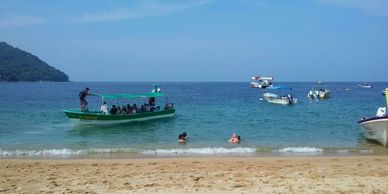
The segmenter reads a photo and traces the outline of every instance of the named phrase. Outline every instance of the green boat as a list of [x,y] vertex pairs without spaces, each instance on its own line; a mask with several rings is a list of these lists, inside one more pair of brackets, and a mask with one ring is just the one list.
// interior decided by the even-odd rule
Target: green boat
[[[162,107],[154,105],[150,105],[146,111],[138,112],[133,112],[122,114],[105,114],[101,111],[92,111],[84,112],[77,110],[64,110],[64,112],[69,119],[80,123],[91,124],[111,124],[124,123],[138,121],[144,121],[162,118],[173,117],[175,116],[175,109],[172,103],[167,103]],[[164,94],[159,92],[153,92],[155,93],[133,94],[127,94],[123,93],[117,94],[101,94],[95,95],[102,97],[102,101],[105,101],[107,99],[126,99],[143,98],[154,99],[158,97],[164,96]]]

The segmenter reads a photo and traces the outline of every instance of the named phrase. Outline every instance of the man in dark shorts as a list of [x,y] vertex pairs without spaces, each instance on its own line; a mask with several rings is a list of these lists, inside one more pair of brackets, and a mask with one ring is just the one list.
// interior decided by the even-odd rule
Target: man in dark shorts
[[86,100],[86,96],[88,95],[92,95],[89,93],[89,89],[88,87],[86,88],[79,93],[80,101],[80,107],[82,112],[88,112],[88,104]]

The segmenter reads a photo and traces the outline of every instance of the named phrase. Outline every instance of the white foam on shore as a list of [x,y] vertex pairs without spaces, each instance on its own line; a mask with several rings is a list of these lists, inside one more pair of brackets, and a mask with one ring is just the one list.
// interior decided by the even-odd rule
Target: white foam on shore
[[72,151],[74,150],[63,148],[65,149],[54,149],[34,150],[4,150],[0,149],[0,157],[14,157],[33,156],[69,156],[78,155],[82,153],[82,151]]
[[277,150],[277,152],[284,153],[320,153],[325,151],[321,148],[309,147],[286,147],[288,148],[284,148]]
[[96,148],[88,149],[74,150],[65,148],[61,149],[55,149],[31,150],[2,150],[0,147],[0,157],[51,157],[49,156],[58,157],[65,157],[81,155],[94,154],[101,154],[122,153],[126,153],[135,152],[130,148]]
[[222,154],[245,154],[254,153],[256,152],[256,148],[241,147],[230,148],[216,147],[207,147],[203,148],[196,148],[176,149],[163,149],[147,150],[141,153],[144,153],[142,154],[162,155],[171,155],[190,154],[213,155]]

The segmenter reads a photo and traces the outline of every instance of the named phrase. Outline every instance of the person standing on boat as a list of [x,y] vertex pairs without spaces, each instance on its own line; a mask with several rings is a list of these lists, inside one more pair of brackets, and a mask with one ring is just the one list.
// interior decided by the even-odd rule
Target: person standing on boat
[[92,95],[89,92],[89,88],[87,87],[79,93],[80,101],[80,108],[82,112],[88,112],[88,104],[86,100],[86,96],[88,95]]

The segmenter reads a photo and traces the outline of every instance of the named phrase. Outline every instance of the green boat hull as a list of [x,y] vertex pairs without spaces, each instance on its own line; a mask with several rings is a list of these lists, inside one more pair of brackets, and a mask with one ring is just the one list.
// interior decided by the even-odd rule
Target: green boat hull
[[172,117],[175,116],[175,109],[173,108],[174,109],[162,110],[153,112],[149,112],[130,114],[126,114],[106,115],[102,114],[99,112],[84,112],[73,110],[64,110],[64,112],[68,118],[74,121],[91,124],[109,124],[124,123],[138,121],[144,121],[162,118]]

